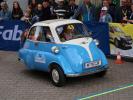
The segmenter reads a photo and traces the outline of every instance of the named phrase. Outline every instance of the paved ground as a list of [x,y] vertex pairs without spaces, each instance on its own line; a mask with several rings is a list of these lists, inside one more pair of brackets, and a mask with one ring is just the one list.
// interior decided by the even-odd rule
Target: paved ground
[[[129,62],[127,62],[122,65],[115,65],[113,60],[109,60],[110,69],[109,70],[107,74],[104,78],[98,78],[94,76],[89,76],[77,78],[69,78],[67,82],[66,86],[59,88],[52,85],[48,74],[47,73],[39,72],[28,71],[24,65],[17,61],[17,53],[13,52],[2,52],[1,50],[0,55],[0,100],[76,100],[77,98],[84,97],[93,93],[106,90],[112,88],[127,84],[133,84],[133,63]],[[133,100],[133,89],[132,87],[120,91],[94,98],[94,100]]]

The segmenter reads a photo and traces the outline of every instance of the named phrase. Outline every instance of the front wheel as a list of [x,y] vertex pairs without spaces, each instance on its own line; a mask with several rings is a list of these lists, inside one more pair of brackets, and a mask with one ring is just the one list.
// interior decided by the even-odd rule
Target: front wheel
[[99,72],[95,74],[97,77],[104,77],[106,75],[107,71],[108,70],[104,70],[104,71]]
[[65,83],[66,79],[64,74],[60,67],[56,66],[57,67],[53,67],[50,72],[51,76],[52,83],[56,86],[61,87],[61,86],[65,85]]

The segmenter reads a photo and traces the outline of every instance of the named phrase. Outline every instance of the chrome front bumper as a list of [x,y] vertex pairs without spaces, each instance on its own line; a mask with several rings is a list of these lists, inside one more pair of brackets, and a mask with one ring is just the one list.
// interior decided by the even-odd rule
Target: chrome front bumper
[[66,77],[77,77],[84,76],[97,73],[108,69],[108,66],[107,68],[103,68],[103,69],[92,72],[88,72],[79,74],[66,74]]

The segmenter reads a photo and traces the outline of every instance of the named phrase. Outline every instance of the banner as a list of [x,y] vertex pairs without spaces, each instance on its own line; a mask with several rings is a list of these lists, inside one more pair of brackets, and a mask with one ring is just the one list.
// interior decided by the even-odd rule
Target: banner
[[119,51],[121,55],[121,56],[126,57],[131,57],[132,59],[133,55],[133,24],[125,24],[115,23],[111,23],[109,24],[110,30],[110,45],[111,55],[117,55],[118,53]]
[[88,28],[91,33],[92,31],[92,35],[93,39],[97,39],[98,40],[100,44],[99,43],[99,48],[103,51],[105,55],[110,55],[110,51],[109,40],[109,27],[107,23],[103,23],[93,22],[84,22],[84,23]]
[[30,25],[26,23],[21,21],[0,21],[0,50],[13,51],[17,51],[20,47],[20,37],[24,30],[25,31],[29,26]]
[[[0,21],[0,50],[13,51],[17,51],[20,47],[20,37],[23,32],[24,31],[28,28],[29,28],[30,25],[24,22],[20,21]],[[109,39],[109,28],[107,23],[98,23],[92,22],[94,23],[90,22],[84,22],[84,23],[88,28],[91,33],[92,31],[92,37],[95,39],[99,40],[99,47],[106,55],[110,55]]]

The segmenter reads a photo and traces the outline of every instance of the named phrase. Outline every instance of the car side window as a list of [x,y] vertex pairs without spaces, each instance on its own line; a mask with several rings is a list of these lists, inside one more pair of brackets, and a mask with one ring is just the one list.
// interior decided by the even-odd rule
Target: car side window
[[36,32],[36,27],[32,27],[29,33],[28,39],[33,40],[34,40],[35,30]]
[[44,36],[45,38],[45,42],[55,42],[51,32],[49,27],[43,27]]
[[51,32],[49,27],[39,26],[35,26],[37,27],[33,27],[31,30],[29,34],[29,39],[37,41],[48,42],[54,42],[54,40]]

